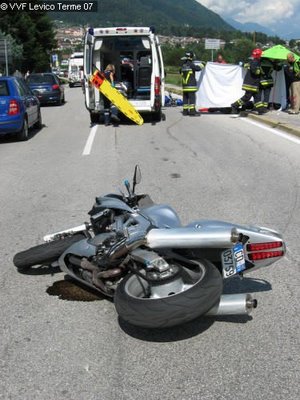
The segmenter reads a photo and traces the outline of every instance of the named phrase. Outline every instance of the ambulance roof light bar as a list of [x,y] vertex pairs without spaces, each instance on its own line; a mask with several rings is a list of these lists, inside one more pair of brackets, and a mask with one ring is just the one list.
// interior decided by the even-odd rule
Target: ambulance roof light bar
[[112,36],[116,35],[122,35],[126,34],[131,35],[137,35],[154,33],[156,28],[152,27],[117,27],[99,28],[95,28],[91,27],[89,28],[88,29],[88,33],[93,36],[99,36],[108,35]]

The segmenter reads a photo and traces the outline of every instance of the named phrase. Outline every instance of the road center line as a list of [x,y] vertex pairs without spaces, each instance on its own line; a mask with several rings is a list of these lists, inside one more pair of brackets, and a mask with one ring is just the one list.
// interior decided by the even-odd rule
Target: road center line
[[96,132],[97,132],[98,125],[94,125],[90,131],[89,135],[87,140],[83,151],[82,156],[89,155],[90,155],[92,147]]
[[299,145],[300,145],[300,139],[295,136],[292,135],[284,132],[280,130],[273,128],[266,127],[263,123],[259,123],[248,119],[246,118],[242,118],[240,119],[244,122],[246,122],[259,127],[272,133],[278,136],[286,139]]

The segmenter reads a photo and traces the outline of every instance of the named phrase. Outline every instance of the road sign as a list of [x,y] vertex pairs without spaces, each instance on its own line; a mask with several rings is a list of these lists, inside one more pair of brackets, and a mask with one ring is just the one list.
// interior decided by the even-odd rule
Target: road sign
[[214,50],[213,49],[217,50],[220,49],[220,41],[221,43],[220,39],[205,39],[205,49],[210,49]]

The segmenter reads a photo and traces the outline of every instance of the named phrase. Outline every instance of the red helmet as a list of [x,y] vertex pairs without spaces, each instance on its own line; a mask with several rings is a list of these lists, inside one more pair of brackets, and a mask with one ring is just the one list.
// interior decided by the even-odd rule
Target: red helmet
[[262,50],[258,48],[257,48],[253,50],[251,55],[252,55],[253,58],[258,59],[260,58],[262,54]]

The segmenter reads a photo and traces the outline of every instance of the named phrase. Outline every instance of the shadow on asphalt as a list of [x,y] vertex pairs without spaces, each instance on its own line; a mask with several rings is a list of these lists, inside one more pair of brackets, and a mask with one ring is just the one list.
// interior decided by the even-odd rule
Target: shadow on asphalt
[[157,328],[153,329],[137,327],[130,324],[119,318],[119,326],[126,334],[142,341],[157,342],[172,342],[185,340],[202,334],[210,328],[217,321],[245,324],[247,322],[252,320],[252,316],[239,316],[207,317],[203,316],[184,324],[178,326],[160,329]]
[[267,281],[262,279],[258,279],[246,277],[242,278],[236,277],[232,278],[224,281],[223,294],[248,293],[253,293],[271,291],[273,286]]
[[25,268],[22,270],[23,269],[18,269],[18,272],[24,275],[53,275],[61,272],[59,266],[45,265],[40,265],[40,266]]
[[[172,342],[185,340],[200,335],[206,331],[216,322],[221,322],[239,324],[245,324],[253,319],[251,315],[232,315],[230,316],[201,316],[192,321],[175,327],[159,329],[153,329],[138,327],[130,324],[118,317],[119,326],[126,334],[142,341],[157,342]],[[57,296],[60,300],[75,301],[82,301],[86,302],[106,300],[113,301],[112,299],[103,295],[97,291],[83,285],[66,275],[63,280],[54,282],[46,291],[50,296]],[[241,279],[237,277],[228,280],[224,282],[223,294],[248,293],[252,293],[263,292],[272,290],[271,284],[265,280],[260,279],[246,278]],[[59,267],[47,266],[40,266],[35,268],[32,268],[22,273],[28,275],[37,275],[54,274],[60,272]]]
[[[110,123],[109,126],[112,127],[118,128],[120,126],[136,126],[136,123],[135,123],[128,118],[122,114],[118,115],[120,122],[118,123]],[[161,118],[161,121],[159,121],[155,120],[151,114],[142,114],[143,119],[145,124],[149,124],[154,125],[161,123],[161,122],[166,120],[166,115],[163,111]],[[91,128],[98,125],[103,126],[105,129],[103,118],[101,118],[100,122],[96,123],[90,123],[90,128]]]
[[[26,143],[26,141],[22,141],[18,140],[16,134],[7,134],[5,135],[0,135],[0,144],[13,143]],[[44,124],[42,124],[42,128],[33,128],[29,129],[28,136],[28,141],[38,134],[46,125]]]

